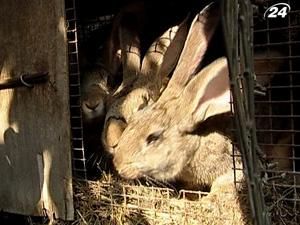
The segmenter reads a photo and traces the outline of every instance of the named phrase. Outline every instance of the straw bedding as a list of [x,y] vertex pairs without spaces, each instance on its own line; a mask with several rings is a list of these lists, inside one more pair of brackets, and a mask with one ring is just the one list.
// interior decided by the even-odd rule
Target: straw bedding
[[[75,220],[71,222],[54,221],[55,224],[64,225],[98,225],[102,224],[113,225],[167,225],[185,225],[219,225],[240,224],[243,220],[246,224],[250,224],[243,216],[249,217],[249,210],[246,201],[246,195],[241,194],[243,200],[230,193],[216,196],[207,201],[206,197],[208,193],[197,191],[177,190],[167,187],[156,187],[146,183],[143,184],[132,181],[126,181],[115,175],[109,174],[104,174],[101,179],[94,181],[86,181],[74,180],[74,194]],[[271,210],[272,224],[296,224],[293,219],[295,214],[300,212],[300,204],[296,207],[281,199],[289,197],[292,193],[291,188],[287,190],[282,187],[276,187],[275,182],[265,186],[266,200],[268,206]],[[242,213],[235,208],[228,206],[228,202],[241,201],[248,209]],[[298,208],[299,212],[295,212]]]

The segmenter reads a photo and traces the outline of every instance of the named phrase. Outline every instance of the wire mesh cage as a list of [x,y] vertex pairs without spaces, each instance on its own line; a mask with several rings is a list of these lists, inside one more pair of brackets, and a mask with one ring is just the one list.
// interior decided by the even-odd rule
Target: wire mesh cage
[[86,179],[86,159],[84,150],[83,137],[83,131],[81,110],[80,89],[80,73],[78,49],[78,31],[75,0],[66,0],[65,3],[66,18],[67,26],[68,52],[69,60],[69,89],[70,100],[71,130],[72,139],[71,141],[72,145],[73,175]]
[[[85,220],[92,224],[139,224],[143,225],[150,224],[196,224],[242,224],[241,212],[238,212],[236,208],[227,208],[226,201],[231,201],[232,195],[227,194],[221,195],[222,199],[216,199],[214,203],[202,201],[203,197],[207,196],[207,192],[183,190],[178,192],[173,189],[165,187],[158,187],[143,185],[135,183],[130,183],[118,180],[118,181],[106,178],[96,182],[80,183],[76,183],[75,206],[81,214],[77,219],[76,224],[84,224]],[[82,193],[91,193],[88,195]]]
[[270,81],[265,84],[266,88],[266,95],[256,97],[256,108],[262,108],[262,110],[256,112],[257,137],[260,147],[266,151],[266,158],[269,163],[265,172],[269,175],[265,182],[265,194],[266,202],[272,215],[276,216],[280,223],[293,224],[299,224],[300,212],[300,196],[299,145],[299,67],[300,59],[299,44],[300,36],[299,3],[296,1],[285,1],[291,6],[291,10],[285,17],[263,19],[264,10],[279,2],[277,1],[266,1],[265,4],[258,9],[254,17],[254,60],[257,65],[256,78],[262,82]]
[[[259,156],[266,161],[266,169],[260,172],[265,175],[262,179],[263,183],[264,198],[273,224],[299,224],[300,212],[300,164],[299,137],[299,104],[300,36],[299,2],[291,1],[286,2],[291,6],[291,10],[285,18],[269,19],[263,18],[266,9],[277,2],[273,1],[257,1],[261,4],[253,4],[254,67],[261,94],[255,96],[255,113],[258,143],[260,147],[267,155]],[[204,192],[185,190],[176,191],[174,188],[158,187],[127,182],[113,176],[108,178],[103,172],[102,179],[96,182],[75,183],[75,205],[78,210],[77,224],[92,223],[125,224],[123,223],[145,224],[234,224],[233,220],[240,221],[241,213],[222,208],[227,200],[234,197],[230,194],[215,200],[214,204],[205,202],[202,197],[208,194]],[[73,146],[73,171],[81,177],[87,178],[87,164],[86,151],[84,147],[82,118],[80,110],[80,59],[78,58],[81,53],[78,49],[86,43],[93,42],[96,37],[96,42],[90,45],[94,55],[101,51],[101,46],[114,17],[114,10],[109,10],[88,18],[80,17],[80,23],[76,17],[75,1],[69,0],[66,3],[67,20],[69,25],[68,34],[69,47],[70,89],[70,99],[72,116]],[[240,161],[241,155],[236,155],[234,149],[233,160]],[[243,171],[238,165],[233,164],[234,171]]]
[[80,6],[80,1],[72,0],[65,0],[67,30],[69,63],[70,104],[71,121],[72,133],[72,141],[73,173],[75,177],[86,180],[89,178],[90,170],[89,172],[91,157],[88,153],[89,146],[85,141],[85,137],[84,126],[82,118],[81,103],[81,87],[82,67],[85,67],[87,63],[96,63],[96,56],[101,50],[104,40],[107,34],[107,30],[111,24],[113,19],[113,14],[106,14],[102,16],[96,15],[89,17],[86,16],[78,10]]
[[[300,208],[299,203],[299,144],[297,140],[299,130],[298,123],[299,112],[298,107],[299,102],[295,96],[299,96],[299,80],[298,76],[299,72],[297,65],[299,65],[299,48],[297,44],[299,40],[299,4],[295,1],[287,1],[287,4],[291,6],[291,11],[282,17],[268,18],[265,12],[280,1],[254,1],[252,24],[253,40],[249,39],[250,43],[249,47],[253,45],[253,55],[254,59],[253,64],[257,83],[255,99],[255,111],[256,133],[257,141],[261,151],[256,151],[257,159],[261,159],[263,165],[260,170],[264,176],[261,181],[263,188],[263,192],[266,208],[270,216],[272,224],[298,224]],[[234,158],[239,158],[241,155],[234,155]],[[234,168],[239,171],[242,168]],[[241,58],[246,57],[241,54]],[[262,88],[266,90],[261,92]]]

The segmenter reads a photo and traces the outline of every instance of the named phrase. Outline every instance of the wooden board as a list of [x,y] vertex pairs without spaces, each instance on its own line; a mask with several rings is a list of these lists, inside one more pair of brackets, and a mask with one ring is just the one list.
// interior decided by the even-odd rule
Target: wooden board
[[67,49],[64,4],[64,0],[53,0],[49,1],[41,0],[22,1],[16,0],[0,0],[0,80],[18,76],[22,73],[32,73],[44,71],[49,71],[50,79],[48,83],[36,85],[33,89],[24,87],[8,90],[0,90],[0,210],[27,215],[43,215],[45,211],[50,215],[67,220],[73,219],[73,212],[70,135],[68,84]]

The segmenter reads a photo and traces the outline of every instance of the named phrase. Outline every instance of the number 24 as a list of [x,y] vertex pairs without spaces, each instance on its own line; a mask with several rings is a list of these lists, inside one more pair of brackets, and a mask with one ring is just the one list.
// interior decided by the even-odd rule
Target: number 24
[[286,18],[285,17],[287,14],[288,7],[286,6],[285,6],[279,10],[278,7],[274,6],[273,6],[269,9],[270,13],[268,16],[268,18],[277,18],[277,16],[281,16],[282,18]]

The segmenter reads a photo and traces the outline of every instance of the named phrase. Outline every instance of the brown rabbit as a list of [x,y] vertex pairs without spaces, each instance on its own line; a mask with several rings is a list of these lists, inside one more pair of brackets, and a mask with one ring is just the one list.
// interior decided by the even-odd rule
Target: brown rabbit
[[92,123],[98,120],[103,120],[106,112],[106,107],[111,95],[111,91],[107,83],[107,76],[105,76],[106,71],[103,71],[103,67],[95,66],[94,68],[86,69],[83,73],[82,79],[81,90],[82,101],[81,106],[83,115],[83,119],[85,123]]
[[[187,188],[200,189],[207,186],[211,187],[210,193],[201,201],[207,205],[216,205],[214,199],[223,197],[225,193],[231,196],[223,202],[224,210],[235,209],[234,221],[229,221],[230,224],[244,224],[248,223],[242,212],[249,209],[238,193],[243,187],[242,185],[234,186],[234,179],[244,185],[244,176],[242,171],[237,171],[235,175],[232,169],[232,150],[230,129],[230,89],[228,75],[227,62],[225,58],[220,58],[203,68],[200,72],[194,73],[202,58],[203,48],[196,49],[198,42],[203,39],[193,40],[188,37],[174,73],[165,90],[155,103],[137,112],[132,116],[115,147],[114,158],[113,162],[120,175],[129,179],[134,179],[149,176],[162,181],[181,181]],[[193,24],[189,33],[200,31],[205,38],[208,34]],[[209,14],[213,6],[208,6],[203,12]],[[241,162],[237,162],[237,166],[242,168]],[[256,65],[257,71],[262,65]],[[263,80],[264,85],[270,81]],[[187,49],[191,52],[187,55]]]
[[[177,57],[182,49],[187,32],[187,18],[179,26],[175,26],[170,28],[161,35],[150,47],[146,53],[140,66],[136,52],[129,51],[130,47],[122,44],[122,56],[124,77],[130,77],[134,73],[138,74],[137,79],[132,83],[130,88],[125,88],[121,86],[114,95],[115,99],[110,108],[106,116],[102,140],[106,148],[109,152],[113,153],[116,145],[131,116],[135,113],[158,99],[163,84],[162,83],[165,78],[174,68],[178,59]],[[121,29],[120,36],[127,31]],[[136,61],[131,59],[135,57]],[[121,93],[126,90],[125,94]]]
[[[226,57],[219,58],[208,65],[198,72],[196,70],[201,62],[206,49],[213,24],[218,21],[216,15],[217,7],[213,4],[208,6],[197,15],[191,27],[177,66],[172,77],[163,93],[155,103],[135,113],[130,119],[115,148],[113,162],[120,175],[129,179],[135,179],[148,176],[162,181],[180,181],[188,188],[197,189],[205,187],[211,187],[211,191],[202,201],[208,205],[213,204],[215,198],[222,198],[223,193],[232,196],[224,202],[224,210],[235,209],[234,220],[229,224],[246,224],[247,220],[243,217],[243,210],[239,203],[239,195],[234,185],[234,174],[232,168],[232,151],[230,126],[230,89]],[[244,178],[240,170],[236,175],[236,180],[242,182]],[[206,23],[202,23],[204,18],[208,19]],[[239,161],[237,166],[241,167]]]
[[[121,45],[131,46],[131,51],[137,52],[137,56],[131,54],[129,59],[126,60],[132,64],[125,68],[129,69],[135,66],[135,61],[139,61],[139,47],[140,49],[139,36],[140,30],[143,23],[143,19],[144,3],[139,3],[135,4],[129,4],[122,8],[116,16],[115,15],[110,33],[105,43],[100,55],[96,60],[95,65],[91,66],[93,68],[87,68],[83,70],[82,81],[82,105],[83,117],[85,122],[92,122],[105,116],[106,108],[116,86],[117,80],[122,80],[118,75],[119,68],[121,67],[122,61],[121,54],[122,56]],[[128,77],[124,76],[123,79],[123,86],[127,86],[131,82],[130,79],[134,79],[134,76]],[[121,37],[120,35],[120,27],[127,32],[123,32]]]
[[[179,95],[164,101],[164,92],[160,99],[149,107],[137,112],[132,118],[128,126],[124,131],[116,148],[114,159],[115,165],[120,174],[128,178],[137,178],[146,175],[163,180],[186,180],[189,184],[204,185],[211,185],[214,179],[225,172],[227,168],[231,170],[230,141],[226,134],[229,120],[225,113],[230,113],[230,94],[228,78],[227,63],[225,57],[215,61],[195,75]],[[212,160],[220,163],[213,165]],[[192,170],[188,166],[195,164]],[[185,176],[187,170],[190,176]],[[172,80],[178,74],[174,74]],[[166,91],[170,88],[168,84]],[[216,116],[222,114],[221,118]]]
[[[179,95],[163,100],[164,95],[154,104],[134,114],[123,133],[115,149],[113,162],[120,175],[129,179],[136,179],[148,176],[163,181],[178,181],[189,189],[201,189],[211,187],[209,195],[202,200],[208,206],[215,204],[213,199],[231,195],[224,204],[225,209],[235,208],[235,222],[229,224],[244,224],[243,210],[238,203],[239,195],[234,186],[234,176],[232,168],[232,148],[229,127],[231,119],[229,115],[230,109],[230,93],[226,58],[220,58],[209,65],[194,76]],[[243,181],[243,173],[239,170],[235,176],[239,182]],[[237,166],[242,167],[238,162]]]
[[[234,179],[244,185],[244,176],[241,170],[234,175],[232,168],[232,150],[230,129],[230,89],[228,75],[227,62],[225,58],[219,58],[194,75],[194,70],[201,60],[200,53],[196,51],[186,56],[183,50],[180,60],[186,59],[184,64],[180,61],[167,87],[160,97],[157,102],[133,115],[115,148],[114,157],[114,164],[120,175],[129,179],[134,179],[149,176],[159,180],[168,181],[178,181],[185,183],[185,187],[198,189],[207,186],[211,187],[211,191],[202,201],[205,206],[210,207],[216,205],[215,198],[221,199],[227,194],[231,195],[222,203],[223,210],[235,209],[235,213],[232,217],[234,221],[229,221],[229,224],[245,224],[249,222],[243,214],[248,210],[246,200],[241,198],[238,191],[242,189],[243,185],[234,186]],[[194,44],[188,38],[184,48],[193,49]],[[237,166],[242,169],[241,162],[237,162]],[[206,7],[207,12],[212,8]],[[196,29],[193,25],[190,30]],[[261,67],[257,64],[256,68]]]
[[[229,99],[230,95],[227,70],[227,64],[225,58],[219,59],[208,66],[195,76],[192,76],[201,61],[207,47],[209,38],[213,32],[208,30],[214,30],[218,20],[218,9],[213,5],[209,5],[196,16],[191,26],[185,45],[174,73],[166,89],[155,103],[137,112],[133,115],[116,148],[115,163],[121,174],[127,174],[121,165],[127,165],[127,161],[133,161],[135,156],[139,156],[145,154],[149,156],[158,154],[162,161],[170,171],[161,170],[161,179],[174,179],[186,164],[186,160],[192,156],[198,148],[199,134],[192,135],[195,128],[199,123],[215,115],[230,112],[230,108]],[[184,154],[178,160],[176,155],[168,154],[177,149],[188,149],[189,145],[191,150],[186,150],[188,154]],[[164,156],[175,157],[176,159],[173,166],[168,166],[168,160]],[[148,147],[153,148],[152,152],[145,151]],[[155,167],[156,165],[149,159],[149,163]],[[131,157],[122,157],[123,154]],[[195,45],[202,41],[201,45]],[[156,169],[150,170],[156,173]],[[175,133],[171,135],[172,129]],[[145,160],[139,162],[144,164]],[[173,148],[178,145],[183,145],[178,147]],[[134,140],[130,138],[134,136]],[[186,142],[181,139],[187,140]]]

